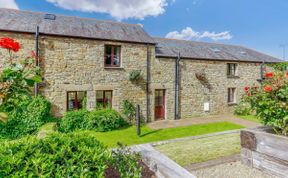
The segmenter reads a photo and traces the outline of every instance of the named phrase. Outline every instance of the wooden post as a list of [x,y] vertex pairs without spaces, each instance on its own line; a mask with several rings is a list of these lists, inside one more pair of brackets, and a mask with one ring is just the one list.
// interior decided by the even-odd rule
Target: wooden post
[[137,105],[136,110],[136,120],[137,134],[139,137],[141,135],[140,122],[140,105]]

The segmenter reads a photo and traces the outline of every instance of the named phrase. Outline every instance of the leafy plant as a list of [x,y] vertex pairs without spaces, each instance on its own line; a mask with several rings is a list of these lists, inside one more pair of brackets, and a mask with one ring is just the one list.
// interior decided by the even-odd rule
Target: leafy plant
[[136,121],[136,106],[135,108],[134,104],[127,100],[124,100],[122,104],[123,106],[123,113],[126,117],[128,121],[130,124],[134,124]]
[[265,75],[265,79],[260,87],[245,87],[245,91],[247,94],[243,97],[243,101],[250,104],[252,109],[256,111],[257,116],[262,120],[265,125],[272,126],[276,133],[288,136],[288,77],[288,73],[280,71],[274,72],[276,73],[268,72]]
[[252,113],[250,104],[246,102],[241,102],[235,107],[234,112],[234,114],[242,116],[250,115]]
[[272,63],[267,65],[271,67],[275,70],[278,71],[286,71],[288,68],[288,62],[282,62],[278,63]]
[[120,143],[118,143],[118,148],[112,151],[112,160],[110,164],[120,173],[121,177],[130,178],[137,178],[141,177],[142,168],[139,166],[139,162],[141,159],[141,158],[140,154],[133,152],[127,147],[126,147]]
[[129,75],[129,80],[132,81],[136,81],[140,79],[141,77],[141,71],[137,70],[134,70],[130,72]]
[[114,130],[125,126],[127,125],[127,123],[124,119],[117,111],[110,109],[102,109],[104,110],[99,110],[91,111],[85,118],[85,120],[84,129],[89,130],[93,130],[103,132]]
[[88,114],[88,111],[84,110],[77,110],[79,111],[75,111],[67,112],[64,116],[59,123],[59,131],[67,133],[78,129],[81,129],[85,126],[83,125],[85,122],[85,118]]
[[210,90],[211,88],[212,90],[212,85],[209,83],[208,78],[207,78],[205,73],[203,72],[199,72],[195,73],[195,75],[198,80],[202,85]]
[[5,112],[0,112],[0,121],[3,122],[7,122],[8,116]]
[[104,109],[100,110],[95,110],[90,112],[85,110],[79,111],[73,111],[66,113],[64,117],[61,120],[59,124],[59,131],[67,133],[70,132],[74,131],[78,129],[83,130],[92,130],[96,131],[103,132],[114,130],[123,127],[127,125],[127,123],[124,119],[117,111],[109,109]]
[[40,96],[36,97],[31,100],[31,99],[27,97],[26,100],[22,100],[18,105],[20,107],[16,109],[11,111],[5,111],[8,113],[9,117],[8,121],[4,124],[0,124],[0,136],[6,138],[13,139],[32,134],[36,134],[41,126],[50,121],[51,118],[50,113],[51,105],[44,97]]
[[10,38],[0,38],[0,48],[8,49],[9,59],[5,60],[3,69],[0,73],[0,90],[1,108],[5,107],[6,110],[11,111],[19,107],[18,103],[21,103],[21,101],[26,99],[26,97],[31,97],[31,88],[37,83],[43,82],[42,81],[41,75],[39,67],[35,66],[34,62],[35,58],[35,54],[22,60],[13,60],[13,52],[18,52],[20,48],[20,44],[12,39]]
[[111,154],[109,150],[94,137],[84,133],[80,134],[70,133],[72,134],[54,134],[39,140],[34,137],[25,138],[12,142],[5,142],[0,148],[0,177],[104,177],[105,171],[108,167],[107,164],[111,158]]

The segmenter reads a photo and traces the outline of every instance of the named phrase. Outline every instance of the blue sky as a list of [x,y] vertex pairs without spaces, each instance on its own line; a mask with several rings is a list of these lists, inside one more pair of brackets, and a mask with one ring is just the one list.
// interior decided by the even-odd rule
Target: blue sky
[[10,7],[19,9],[77,16],[100,19],[104,19],[121,21],[129,23],[137,23],[142,24],[145,30],[152,36],[165,37],[212,42],[242,45],[251,48],[261,51],[276,57],[282,58],[283,54],[283,49],[279,44],[284,44],[288,45],[288,25],[287,21],[288,15],[288,0],[190,0],[96,0],[79,0],[75,1],[67,0],[0,0],[0,7]]

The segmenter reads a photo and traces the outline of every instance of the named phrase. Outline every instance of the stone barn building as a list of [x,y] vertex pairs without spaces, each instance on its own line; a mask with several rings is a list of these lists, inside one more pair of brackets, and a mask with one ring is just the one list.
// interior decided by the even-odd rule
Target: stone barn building
[[[38,86],[39,92],[47,98],[53,105],[52,113],[60,117],[64,112],[83,108],[92,109],[99,105],[121,111],[123,101],[127,100],[140,105],[142,114],[147,121],[151,121],[167,119],[171,120],[209,114],[216,114],[230,112],[235,104],[239,101],[244,92],[244,87],[258,82],[261,78],[261,69],[264,63],[270,63],[279,62],[280,60],[254,50],[239,46],[159,38],[153,38],[146,33],[140,25],[128,24],[116,22],[33,12],[4,9],[0,9],[0,37],[10,37],[19,41],[22,45],[22,49],[16,54],[18,58],[28,56],[37,45],[44,82]],[[0,60],[5,59],[5,50],[0,50]],[[136,79],[132,81],[131,74],[142,74]],[[37,27],[39,27],[39,33],[37,33]]]

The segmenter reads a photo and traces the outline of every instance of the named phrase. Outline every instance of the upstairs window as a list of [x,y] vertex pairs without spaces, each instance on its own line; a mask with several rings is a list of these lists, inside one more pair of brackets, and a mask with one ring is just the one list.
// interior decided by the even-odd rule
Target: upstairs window
[[110,90],[106,91],[96,91],[96,107],[99,108],[112,108],[112,91]]
[[228,63],[227,66],[227,75],[230,76],[236,76],[237,74],[237,64],[235,63]]
[[80,91],[81,92],[74,91],[72,92],[67,92],[67,110],[70,111],[82,109],[86,108],[85,104],[86,96],[86,92]]
[[119,46],[105,45],[105,67],[120,67],[120,63],[121,61],[120,57],[121,53],[121,47]]
[[229,103],[232,104],[236,103],[236,88],[228,88],[228,105]]

